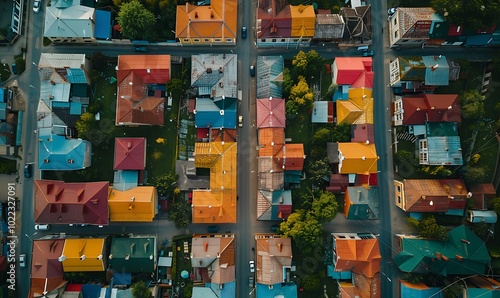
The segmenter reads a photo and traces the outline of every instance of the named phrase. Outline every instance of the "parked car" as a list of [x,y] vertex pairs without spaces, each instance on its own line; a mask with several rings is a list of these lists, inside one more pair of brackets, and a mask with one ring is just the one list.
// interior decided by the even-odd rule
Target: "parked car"
[[218,231],[218,226],[209,226],[208,228],[208,232],[211,233],[217,233]]
[[274,232],[278,231],[279,227],[279,225],[274,225],[272,226],[271,227],[271,231]]
[[253,78],[255,75],[255,67],[256,66],[252,65],[250,67],[250,74]]
[[134,51],[135,50],[137,52],[147,52],[147,48],[145,47],[135,47]]
[[35,0],[33,5],[33,9],[34,13],[38,13],[40,12],[41,4],[41,0]]
[[389,8],[387,13],[389,14],[387,15],[391,15],[390,16],[396,13],[397,9],[398,8]]
[[367,51],[363,53],[363,56],[366,57],[371,57],[375,54],[374,53],[373,51]]
[[45,231],[50,229],[50,224],[36,224],[35,226],[35,230],[45,230]]
[[252,288],[254,287],[254,278],[255,277],[251,276],[249,278],[249,287]]
[[18,75],[17,74],[17,67],[15,63],[12,63],[11,68],[12,66],[12,74]]
[[20,254],[19,257],[19,266],[22,268],[26,267],[26,254]]
[[256,272],[255,271],[255,263],[252,259],[252,261],[249,261],[250,271],[252,273]]
[[31,164],[25,164],[24,169],[24,177],[26,178],[30,178],[32,175],[32,169],[33,165]]
[[245,26],[243,26],[241,30],[241,35],[242,39],[246,39],[247,37],[247,27]]
[[238,121],[238,125],[240,128],[243,127],[243,116],[239,116]]

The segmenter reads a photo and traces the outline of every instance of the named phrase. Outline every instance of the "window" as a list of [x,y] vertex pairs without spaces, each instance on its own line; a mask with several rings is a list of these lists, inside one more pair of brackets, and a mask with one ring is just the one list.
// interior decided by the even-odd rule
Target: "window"
[[210,41],[207,37],[206,39],[205,37],[204,42],[209,42]]
[[397,192],[401,192],[401,188],[398,184],[397,188]]
[[276,39],[272,39],[272,42],[276,42]]
[[397,29],[394,33],[394,37],[396,40],[399,36],[398,35],[398,31]]
[[297,38],[293,39],[293,42],[298,42],[299,40],[300,39]]
[[226,42],[231,42],[234,41],[230,38],[226,38]]
[[393,19],[394,23],[393,21],[394,26],[396,26],[398,24],[397,19],[395,16]]
[[192,40],[195,42],[199,42],[201,40],[197,38],[196,38]]
[[188,38],[184,38],[183,41],[185,42],[189,42],[189,39]]
[[219,38],[217,38],[213,41],[217,42],[221,42],[221,39]]
[[261,42],[266,42],[266,39],[261,39]]
[[401,204],[401,196],[398,195],[397,199],[398,197],[398,204]]
[[284,37],[282,40],[281,38],[281,42],[285,42],[285,41]]
[[406,39],[402,40],[402,42],[409,42],[407,41],[409,40]]

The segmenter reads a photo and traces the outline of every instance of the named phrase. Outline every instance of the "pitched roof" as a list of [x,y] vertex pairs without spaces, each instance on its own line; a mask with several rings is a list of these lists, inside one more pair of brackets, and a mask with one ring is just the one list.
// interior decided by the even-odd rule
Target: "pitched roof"
[[176,22],[176,38],[182,39],[185,38],[218,38],[222,39],[231,38],[235,39],[237,36],[237,24],[238,2],[235,0],[212,0],[209,6],[198,6],[187,3],[184,5],[177,5]]
[[435,11],[430,7],[414,7],[408,8],[402,7],[398,7],[396,12],[398,15],[399,21],[398,25],[400,30],[400,36],[403,38],[429,38],[429,32]]
[[258,26],[256,28],[257,34],[257,38],[290,37],[292,36],[291,31],[292,23],[290,7],[286,0],[272,0],[270,1],[262,1],[258,2],[257,13],[257,22]]
[[191,86],[197,88],[197,93],[200,97],[221,98],[225,97],[234,99],[238,97],[237,79],[238,61],[238,56],[235,54],[200,54],[191,56]]
[[237,98],[231,98],[221,97],[219,98],[196,98],[195,122],[195,126],[199,128],[225,128],[236,129],[237,104]]
[[424,298],[431,297],[442,298],[441,289],[440,287],[429,287],[422,282],[416,283],[411,283],[407,281],[400,280],[401,285],[400,289],[401,297]]
[[96,9],[81,5],[79,0],[68,1],[60,0],[58,1],[54,1],[51,6],[47,6],[45,12],[45,17],[44,36],[55,38],[59,37],[64,38],[94,38],[94,18],[95,10]]
[[341,39],[344,33],[345,25],[344,21],[339,14],[324,13],[317,13],[316,16],[315,34],[314,39]]
[[91,150],[91,143],[81,139],[71,139],[61,135],[52,134],[48,135],[40,135],[38,141],[38,168],[41,170],[79,170],[90,166]]
[[330,101],[314,101],[313,104],[313,110],[311,122],[314,123],[333,123],[334,119],[334,102]]
[[195,166],[198,168],[210,168],[210,190],[193,190],[193,205],[192,212],[193,222],[198,223],[219,223],[236,222],[236,186],[237,164],[236,159],[237,147],[237,143],[233,142],[212,142],[208,143],[196,143],[194,155],[195,159]]
[[457,94],[425,94],[424,97],[427,103],[428,109],[428,122],[461,122],[461,118],[460,103],[459,98]]
[[43,297],[45,292],[48,296],[53,294],[57,296],[56,290],[62,289],[66,286],[67,282],[61,277],[56,277],[52,278],[31,278],[31,285],[30,290],[29,297]]
[[279,283],[283,283],[284,279],[283,272],[283,267],[287,266],[291,266],[293,254],[292,253],[291,238],[282,238],[279,236],[260,237],[256,236],[256,281],[261,284],[272,285]]
[[398,57],[399,71],[400,81],[424,81],[427,86],[449,85],[449,77],[450,73],[449,69],[449,65],[445,56],[419,56],[415,57]]
[[292,211],[292,203],[291,190],[271,190],[259,189],[257,192],[257,220],[286,220]]
[[339,174],[356,174],[377,173],[377,163],[379,158],[376,152],[375,144],[357,143],[338,143],[339,158],[341,156],[339,163]]
[[134,235],[134,237],[124,238],[113,238],[111,241],[110,253],[109,258],[109,263],[113,271],[131,273],[152,273],[155,269],[157,249],[156,237],[152,236],[146,236]]
[[407,97],[402,98],[403,102],[404,111],[403,118],[403,125],[424,124],[427,119],[427,103],[425,102],[425,98],[419,96],[415,97]]
[[372,94],[372,90],[365,88],[350,88],[348,92],[348,100],[336,100],[337,108],[337,123],[342,124],[342,123],[353,124],[373,124],[373,108],[374,104]]
[[257,125],[256,125],[258,129],[263,128],[273,127],[280,128],[284,128],[286,125],[285,104],[285,100],[281,98],[268,97],[268,98],[257,99],[256,103],[257,117]]
[[157,213],[157,193],[155,187],[151,186],[140,186],[124,191],[120,191],[110,187],[109,199],[110,221],[115,222],[151,222]]
[[366,86],[356,86],[370,88],[373,84],[372,57],[336,57],[333,63],[333,81],[338,85],[353,85],[356,83],[359,85],[361,84],[358,82],[365,82]]
[[344,30],[343,43],[349,43],[362,44],[371,43],[371,29],[370,31],[372,21],[371,20],[371,5],[367,5],[363,6],[359,6],[354,8],[348,7],[341,7],[339,13],[346,23],[346,29]]
[[362,237],[362,234],[349,235],[341,234],[333,234],[335,245],[336,259],[335,270],[340,271],[348,271],[368,277],[373,277],[376,273],[380,271],[380,264],[381,258],[378,240],[377,238],[370,234],[371,237]]
[[261,189],[274,190],[283,189],[284,185],[284,181],[285,175],[283,170],[283,166],[275,162],[274,158],[270,156],[266,157],[266,156],[262,157],[262,156],[258,158],[258,188]]
[[356,124],[351,126],[351,142],[358,142],[362,143],[367,141],[371,143],[374,143],[374,125],[372,124]]
[[33,241],[33,247],[31,267],[31,278],[63,278],[63,270],[61,262],[58,261],[58,259],[62,254],[64,243],[64,239],[58,239],[52,240],[37,240]]
[[64,244],[62,259],[63,258],[62,263],[64,272],[80,272],[105,271],[105,258],[103,257],[105,248],[105,238],[66,238]]
[[481,184],[476,184],[471,187],[470,190],[474,204],[473,209],[483,210],[487,209],[487,199],[491,199],[496,197],[496,191],[494,186],[490,183],[483,183]]
[[439,165],[462,165],[463,161],[460,137],[458,135],[458,128],[456,122],[427,122],[425,125],[425,135],[427,143],[428,160],[420,161],[422,164]]
[[401,240],[401,252],[393,260],[403,272],[408,272],[428,274],[432,273],[444,276],[451,275],[459,275],[484,274],[491,259],[486,246],[483,241],[465,226],[461,225],[448,232],[448,241],[442,241],[403,237]]
[[281,56],[257,56],[256,72],[258,73],[256,87],[257,85],[256,98],[267,98],[271,97],[276,98],[282,98],[282,89],[281,84],[283,80],[284,58]]
[[344,211],[344,215],[349,219],[379,219],[379,196],[378,187],[371,187],[367,188],[363,186],[356,186],[354,187],[347,187],[345,196]]
[[34,220],[38,223],[67,224],[75,224],[108,225],[108,192],[109,182],[66,183],[62,181],[48,180],[35,180],[35,201]]
[[191,244],[191,263],[193,268],[206,268],[211,271],[210,282],[217,284],[223,284],[235,281],[235,246],[234,235],[224,235],[224,237],[206,237],[206,235],[194,235]]
[[290,4],[291,26],[291,37],[313,37],[315,32],[315,26],[316,16],[313,5],[306,5],[300,4],[296,6]]
[[147,143],[145,138],[115,138],[114,170],[144,170],[146,163],[146,143]]

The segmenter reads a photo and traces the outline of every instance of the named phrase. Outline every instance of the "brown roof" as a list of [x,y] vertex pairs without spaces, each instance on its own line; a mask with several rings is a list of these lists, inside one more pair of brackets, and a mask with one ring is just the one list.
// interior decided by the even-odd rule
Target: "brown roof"
[[262,128],[258,130],[259,138],[259,157],[272,157],[275,164],[269,169],[274,171],[293,170],[302,170],[303,168],[305,156],[304,153],[303,144],[284,144],[285,137],[283,128]]
[[374,128],[373,124],[357,124],[351,126],[352,133],[351,142],[360,142],[360,143],[368,141],[370,143],[374,143]]
[[222,284],[235,281],[235,267],[234,252],[235,250],[234,235],[225,234],[224,237],[207,237],[207,235],[194,235],[192,239],[191,248],[191,263],[193,268],[210,268],[212,272],[210,282],[218,284]]
[[57,277],[53,278],[46,278],[48,279],[42,278],[31,278],[31,286],[30,290],[29,297],[47,297],[49,296],[44,296],[44,291],[45,293],[49,293],[52,291],[65,287],[67,281],[63,280],[63,278],[61,277]]
[[48,180],[35,180],[35,203],[34,218],[36,223],[69,224],[75,223],[80,224],[107,225],[109,216],[108,209],[108,194],[109,182],[66,183],[62,181]]
[[268,236],[260,238],[258,234],[256,237],[256,279],[258,283],[270,285],[283,282],[283,266],[291,266],[292,260],[292,253],[291,238],[282,238],[279,236],[266,235]]
[[353,238],[351,237],[341,238],[341,235],[334,235],[336,245],[335,249],[336,253],[335,259],[336,257],[335,271],[349,271],[369,277],[373,277],[376,273],[380,271],[380,264],[381,258],[378,240],[377,238],[365,239],[358,237]]
[[144,170],[146,163],[146,138],[115,138],[114,170]]
[[215,128],[211,128],[210,131],[211,141],[214,142],[235,142],[237,141],[236,136],[237,136],[236,129],[229,129],[225,128],[223,129]]
[[62,263],[57,259],[62,255],[64,244],[64,239],[57,239],[55,240],[37,240],[33,241],[33,248],[31,270],[31,278],[39,278],[43,279],[48,278],[63,278],[63,272]]
[[471,187],[470,192],[472,193],[473,205],[473,209],[481,210],[485,210],[488,208],[487,203],[487,199],[492,199],[496,197],[496,192],[494,187],[493,184],[489,183],[484,183],[480,184],[476,184]]
[[257,99],[257,128],[263,128],[272,127],[283,128],[286,126],[285,109],[285,101],[284,99],[269,97],[270,98]]

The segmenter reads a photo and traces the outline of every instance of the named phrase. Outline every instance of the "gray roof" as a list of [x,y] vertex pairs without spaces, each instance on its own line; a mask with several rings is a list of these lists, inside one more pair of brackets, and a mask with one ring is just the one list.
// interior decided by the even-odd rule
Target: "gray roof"
[[58,37],[65,38],[82,38],[87,37],[94,38],[94,22],[95,10],[96,9],[80,5],[79,0],[70,1],[60,0],[56,2],[46,8],[45,21],[45,27],[44,36],[56,38]]
[[345,24],[343,18],[338,14],[316,14],[316,23],[315,34],[314,38],[319,39],[341,39],[344,33]]
[[271,97],[276,98],[282,98],[282,89],[280,84],[283,80],[284,60],[282,56],[258,56],[257,59],[257,98],[267,98]]

